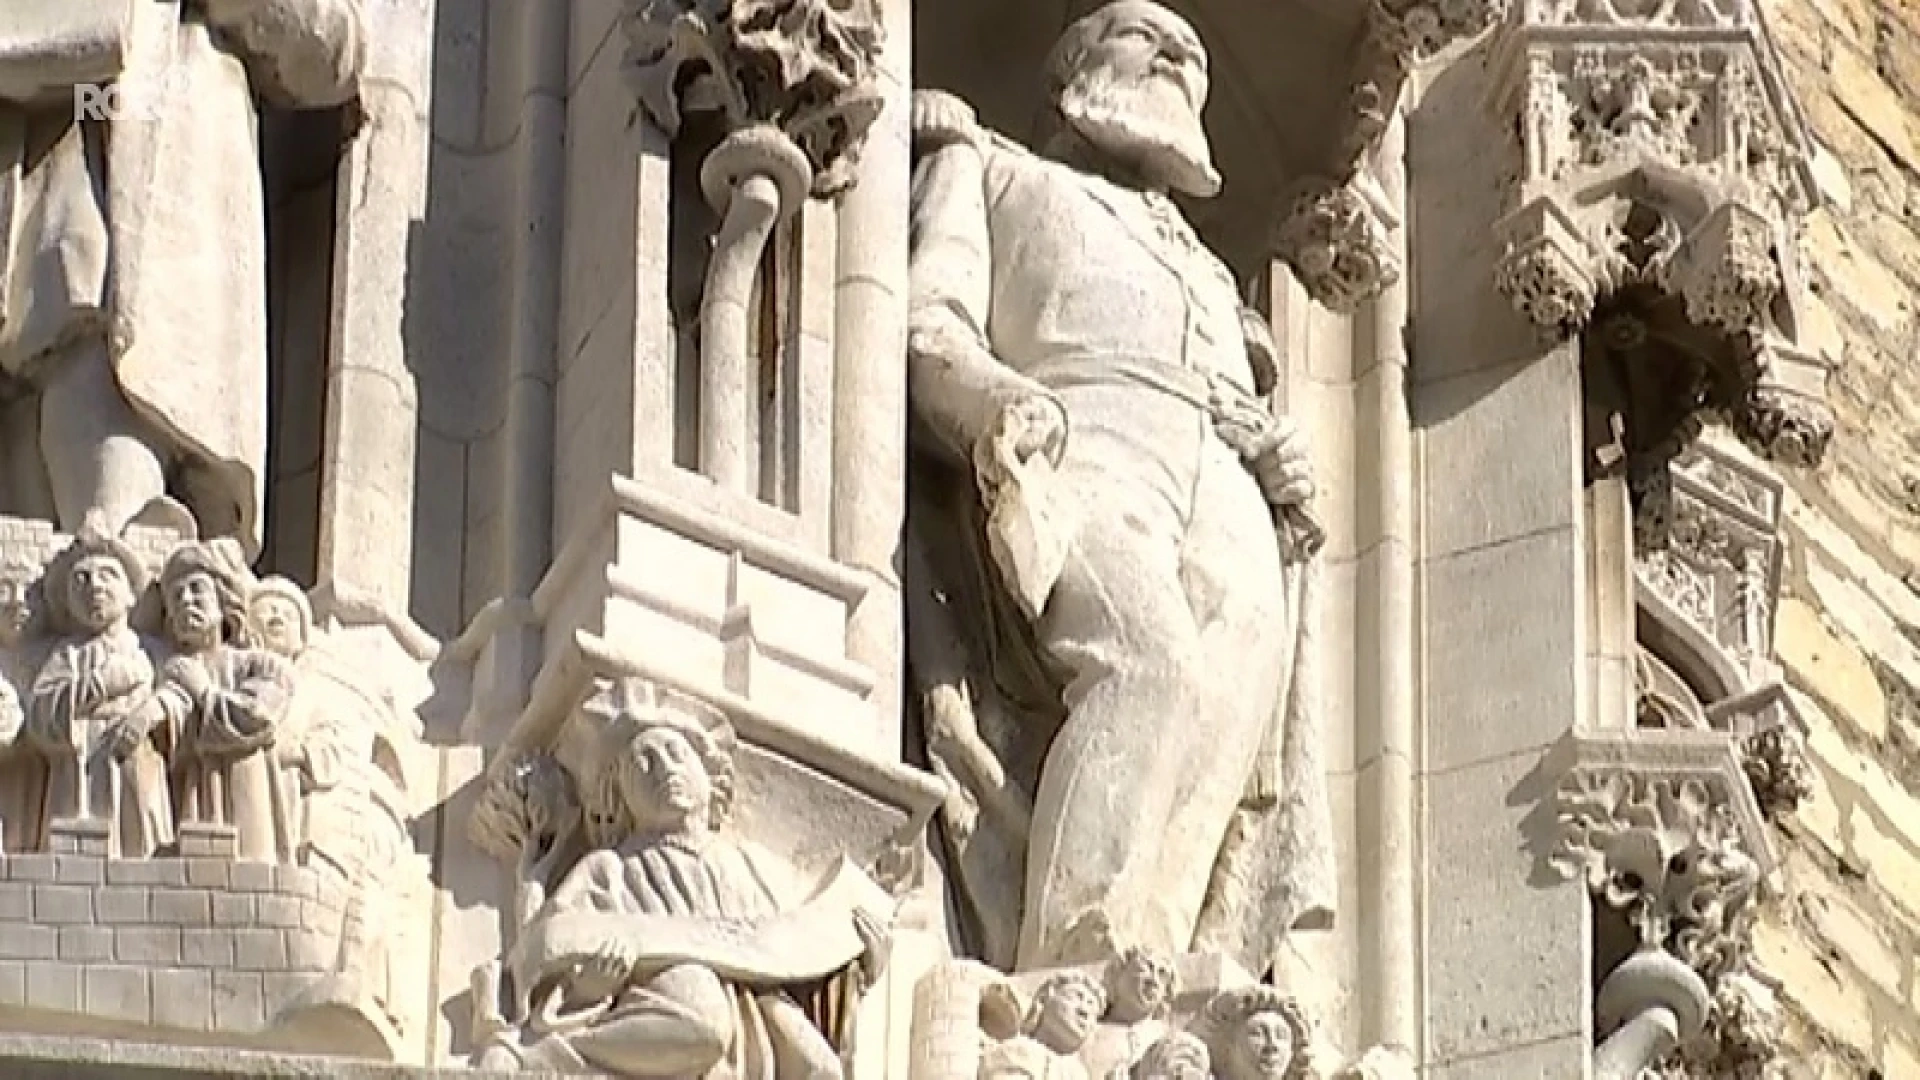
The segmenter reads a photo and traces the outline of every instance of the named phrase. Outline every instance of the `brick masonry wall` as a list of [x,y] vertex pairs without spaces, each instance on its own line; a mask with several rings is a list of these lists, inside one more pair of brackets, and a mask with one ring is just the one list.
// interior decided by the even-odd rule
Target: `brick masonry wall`
[[86,1015],[104,1021],[186,1031],[259,1032],[285,1006],[334,968],[346,896],[334,877],[302,868],[212,859],[109,860],[75,855],[17,855],[0,860],[0,1007]]
[[1809,321],[1813,337],[1839,364],[1831,391],[1840,426],[1827,464],[1816,474],[1792,473],[1787,532],[1789,573],[1777,627],[1777,648],[1808,721],[1817,792],[1776,837],[1785,863],[1784,895],[1770,907],[1756,938],[1759,967],[1781,983],[1790,1023],[1787,1075],[1797,1078],[1920,1078],[1920,355],[1920,4],[1910,0],[1760,0],[1813,133],[1823,146],[1816,170],[1830,205],[1811,219],[1802,246],[1817,297]]

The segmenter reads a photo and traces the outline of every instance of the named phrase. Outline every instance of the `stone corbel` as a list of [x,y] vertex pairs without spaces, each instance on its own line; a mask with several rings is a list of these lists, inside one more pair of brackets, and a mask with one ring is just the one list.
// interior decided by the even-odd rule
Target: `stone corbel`
[[1554,199],[1542,197],[1534,200],[1495,226],[1505,248],[1495,271],[1495,285],[1531,323],[1558,337],[1575,332],[1590,319],[1599,290],[1599,282],[1590,269],[1594,252],[1563,208]]
[[1310,297],[1337,313],[1348,313],[1399,280],[1404,267],[1393,235],[1400,227],[1399,217],[1370,171],[1362,168],[1342,183],[1320,180],[1303,185],[1276,225],[1273,237],[1274,252],[1289,265]]
[[1763,812],[1755,797],[1737,740],[1722,731],[1659,732],[1658,736],[1628,732],[1576,737],[1563,747],[1565,768],[1553,799],[1558,839],[1549,861],[1567,880],[1583,880],[1597,904],[1622,916],[1635,937],[1629,954],[1603,980],[1596,999],[1597,1045],[1594,1074],[1603,1080],[1634,1080],[1676,1055],[1717,1053],[1701,1047],[1721,1028],[1740,1020],[1720,998],[1744,984],[1758,901],[1776,867]]
[[1783,286],[1783,273],[1775,252],[1775,224],[1753,209],[1738,203],[1726,203],[1713,210],[1681,242],[1677,250],[1661,262],[1658,277],[1663,289],[1684,299],[1689,318],[1698,325],[1717,327],[1736,336],[1767,326],[1771,311]]

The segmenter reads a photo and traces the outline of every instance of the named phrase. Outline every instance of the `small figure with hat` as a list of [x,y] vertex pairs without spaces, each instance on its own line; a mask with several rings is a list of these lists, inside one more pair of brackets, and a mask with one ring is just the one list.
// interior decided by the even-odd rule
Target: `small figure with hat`
[[[26,707],[25,738],[46,762],[45,792],[37,831],[74,833],[79,851],[144,858],[172,841],[172,820],[166,792],[164,766],[151,741],[154,668],[129,617],[147,585],[147,573],[136,553],[95,515],[87,517],[73,542],[48,568],[43,587],[60,637],[36,675]],[[51,846],[36,839],[34,849]]]

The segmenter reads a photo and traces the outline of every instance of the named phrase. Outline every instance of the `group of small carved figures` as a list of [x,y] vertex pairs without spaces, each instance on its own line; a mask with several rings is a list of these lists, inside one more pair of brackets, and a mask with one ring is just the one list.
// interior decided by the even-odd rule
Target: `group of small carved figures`
[[981,1013],[985,1044],[979,1080],[1010,1080],[1045,1077],[1061,1080],[1254,1080],[1302,1080],[1310,1074],[1308,1019],[1299,1004],[1276,988],[1263,985],[1220,991],[1207,1000],[1188,1025],[1174,1021],[1175,968],[1169,960],[1142,949],[1129,949],[1098,973],[1072,968],[1045,978],[1023,1010],[1011,983],[994,983],[983,997]]
[[[190,541],[174,546],[152,584],[148,563],[124,537],[109,533],[95,516],[45,568],[9,566],[0,611],[0,745],[6,749],[0,809],[6,850],[139,858],[179,854],[288,864],[308,862],[329,831],[356,832],[328,826],[326,794],[350,780],[399,822],[403,810],[393,784],[373,783],[375,731],[365,710],[339,707],[337,698],[313,702],[334,680],[306,676],[318,658],[310,603],[297,585],[280,578],[256,579],[233,540]],[[358,861],[339,852],[318,851],[337,863]]]

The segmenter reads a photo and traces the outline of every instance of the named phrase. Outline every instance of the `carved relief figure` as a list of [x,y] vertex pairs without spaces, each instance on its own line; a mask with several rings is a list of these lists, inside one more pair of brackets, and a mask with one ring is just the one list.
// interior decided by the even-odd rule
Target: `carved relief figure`
[[292,690],[292,670],[280,656],[250,646],[246,622],[251,579],[236,545],[225,541],[183,544],[167,560],[160,581],[168,637],[175,650],[162,667],[157,699],[164,717],[175,784],[175,806],[184,832],[190,826],[216,833],[234,832],[238,857],[251,861],[292,861],[289,808],[271,752]]
[[617,847],[588,853],[564,878],[508,957],[513,978],[531,1012],[511,1020],[525,1027],[523,1039],[504,1034],[480,1054],[479,1067],[612,1073],[630,1077],[836,1078],[845,1074],[838,1051],[786,990],[821,980],[878,955],[883,937],[873,917],[891,908],[880,887],[847,871],[810,899],[802,899],[786,881],[792,875],[773,856],[724,832],[732,797],[734,733],[723,715],[690,700],[655,701],[626,681],[589,705],[611,721],[613,757],[605,776],[606,795],[620,810],[625,837]]
[[1212,1035],[1212,1058],[1222,1080],[1306,1080],[1310,1071],[1309,1042],[1310,1029],[1304,1012],[1297,1002],[1272,987],[1260,986],[1221,994],[1209,1003],[1207,1017]]
[[61,635],[35,677],[27,709],[25,736],[45,762],[45,795],[34,848],[45,849],[46,832],[74,819],[104,824],[109,852],[144,857],[173,840],[163,763],[149,739],[155,722],[154,669],[140,637],[128,622],[135,603],[147,586],[147,574],[135,551],[105,529],[101,516],[89,515],[71,546],[49,566],[43,586]]
[[255,584],[248,602],[251,625],[263,649],[291,663],[292,692],[273,752],[285,788],[290,842],[299,863],[335,874],[351,886],[339,966],[381,1004],[390,1006],[392,983],[389,938],[401,921],[392,901],[405,890],[399,876],[411,848],[407,828],[411,815],[400,749],[417,735],[385,686],[333,647],[328,635],[316,633],[310,601],[297,584],[276,575]]
[[[265,210],[256,131],[255,98],[295,107],[333,106],[353,96],[364,51],[359,0],[186,0],[177,4],[78,0],[61,6],[40,40],[11,41],[0,71],[0,374],[0,400],[11,402],[0,426],[0,506],[12,513],[54,518],[66,532],[77,529],[86,511],[100,509],[112,534],[141,514],[164,510],[177,523],[179,496],[207,535],[235,535],[256,551],[266,444]],[[77,118],[76,85],[117,84],[111,117]]]
[[1279,934],[1331,918],[1332,868],[1322,766],[1297,664],[1317,529],[1302,507],[1314,491],[1302,436],[1265,401],[1276,379],[1267,341],[1247,341],[1237,283],[1176,208],[1170,195],[1211,196],[1220,186],[1199,116],[1208,92],[1208,56],[1192,27],[1156,3],[1120,0],[1073,24],[1053,54],[1047,74],[1060,131],[1039,155],[976,126],[966,106],[941,94],[915,99],[917,161],[912,218],[909,382],[922,439],[913,510],[911,657],[929,750],[974,806],[950,807],[947,835],[969,948],[994,964],[1027,970],[1105,962],[1132,945],[1172,955],[1203,945],[1265,971]]
[[987,1047],[980,1071],[981,1080],[1012,1080],[1017,1077],[1038,1080],[1085,1080],[1090,1074],[1078,1057],[1090,1039],[1107,1004],[1105,991],[1095,978],[1082,971],[1070,970],[1048,978],[1035,992],[1018,1035]]
[[8,853],[28,851],[38,842],[45,769],[37,755],[21,739],[26,719],[26,708],[41,650],[29,636],[35,619],[30,594],[41,568],[9,561],[0,565],[0,843]]
[[1175,985],[1175,970],[1169,959],[1141,948],[1129,948],[1106,966],[1104,979],[1108,1007],[1083,1056],[1094,1076],[1103,1078],[1115,1073],[1122,1075],[1170,1029],[1168,1021],[1169,1008]]

